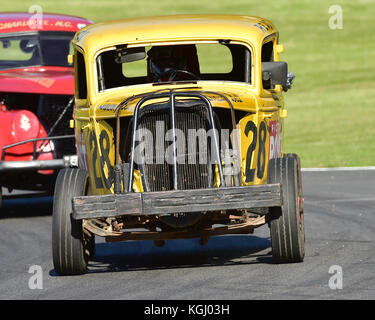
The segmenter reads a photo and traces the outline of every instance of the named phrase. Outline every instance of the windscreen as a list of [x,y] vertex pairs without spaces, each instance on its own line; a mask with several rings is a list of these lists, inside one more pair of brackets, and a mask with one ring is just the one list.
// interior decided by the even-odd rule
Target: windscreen
[[161,84],[173,82],[189,82],[201,80],[214,80],[237,81],[250,83],[250,78],[251,54],[247,47],[239,44],[221,43],[207,43],[152,46],[137,48],[130,48],[122,47],[106,51],[100,54],[97,58],[98,80],[99,91],[119,87],[146,83]]
[[2,35],[0,37],[0,70],[7,69],[16,68],[45,65],[46,66],[69,66],[67,59],[68,54],[72,52],[71,41],[74,35],[74,32],[35,32],[37,33]]

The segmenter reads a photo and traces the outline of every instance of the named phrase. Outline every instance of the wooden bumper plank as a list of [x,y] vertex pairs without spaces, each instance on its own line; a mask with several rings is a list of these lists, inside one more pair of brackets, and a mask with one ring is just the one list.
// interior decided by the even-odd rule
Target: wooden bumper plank
[[192,190],[182,190],[163,192],[143,193],[143,210],[145,214],[168,214],[178,212],[191,212],[210,211],[234,209],[241,209],[268,206],[275,206],[280,205],[280,185],[258,185],[249,187],[235,187],[208,189]]
[[96,196],[86,196],[74,197],[72,201],[73,207],[73,219],[82,219],[106,217],[112,217],[120,215],[134,214],[137,215],[142,214],[142,198],[141,193],[127,193],[120,196],[116,194]]
[[73,217],[76,219],[81,219],[130,215],[158,215],[169,214],[179,212],[189,212],[212,211],[235,209],[242,209],[279,206],[281,205],[281,189],[280,184],[219,188],[188,190],[180,190],[153,192],[116,194],[97,196],[86,196],[73,198]]

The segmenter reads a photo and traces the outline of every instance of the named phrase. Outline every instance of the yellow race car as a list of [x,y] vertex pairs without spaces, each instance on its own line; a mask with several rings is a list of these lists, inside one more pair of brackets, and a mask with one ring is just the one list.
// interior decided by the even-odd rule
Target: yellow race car
[[78,159],[78,168],[67,168],[60,171],[56,182],[53,211],[53,260],[56,273],[65,275],[85,273],[89,259],[95,252],[95,236],[105,237],[106,241],[153,240],[159,247],[168,239],[199,238],[202,245],[212,236],[227,234],[247,234],[266,223],[270,227],[272,254],[276,263],[302,262],[304,257],[304,235],[303,202],[300,161],[297,155],[282,153],[283,120],[287,115],[282,94],[291,87],[294,76],[288,69],[286,63],[279,61],[279,53],[283,51],[278,31],[270,21],[257,17],[233,15],[178,15],[129,19],[93,24],[77,32],[73,40],[74,54],[68,58],[74,62],[76,107],[71,125],[75,130]]

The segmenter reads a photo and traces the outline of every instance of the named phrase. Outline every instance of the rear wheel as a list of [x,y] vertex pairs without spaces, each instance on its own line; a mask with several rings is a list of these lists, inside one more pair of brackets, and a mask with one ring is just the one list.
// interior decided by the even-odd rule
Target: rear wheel
[[302,195],[302,188],[300,164],[298,156],[294,154],[287,154],[282,158],[271,159],[269,163],[268,179],[268,183],[281,183],[282,199],[283,203],[281,207],[275,207],[270,209],[270,227],[272,251],[273,258],[276,263],[285,263],[302,262],[305,254],[304,246],[305,238],[303,213],[302,204],[303,200]]
[[72,197],[86,195],[88,188],[88,177],[86,171],[75,168],[69,168],[60,170],[56,182],[53,207],[52,236],[52,242],[53,260],[55,271],[61,275],[72,275],[85,273],[90,252],[93,248],[92,239],[88,240],[83,231],[82,220],[75,220],[72,216]]

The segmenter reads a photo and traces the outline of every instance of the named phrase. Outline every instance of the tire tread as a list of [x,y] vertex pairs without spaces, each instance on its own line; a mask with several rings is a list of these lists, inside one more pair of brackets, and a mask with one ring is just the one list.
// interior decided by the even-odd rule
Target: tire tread
[[280,183],[283,196],[283,202],[282,207],[270,208],[270,231],[273,257],[276,263],[286,263],[299,262],[303,261],[304,255],[304,250],[302,242],[302,236],[304,240],[304,230],[300,230],[299,219],[298,213],[299,208],[297,203],[298,201],[299,190],[302,189],[300,175],[299,159],[297,155],[293,154],[287,154],[282,158],[271,159],[269,165],[268,183]]
[[52,241],[53,261],[55,270],[58,274],[67,275],[81,274],[86,271],[87,263],[87,258],[84,252],[82,222],[79,220],[72,219],[72,208],[71,201],[72,197],[84,194],[87,184],[87,175],[85,171],[75,168],[69,168],[60,170],[56,181],[53,208],[52,237]]

